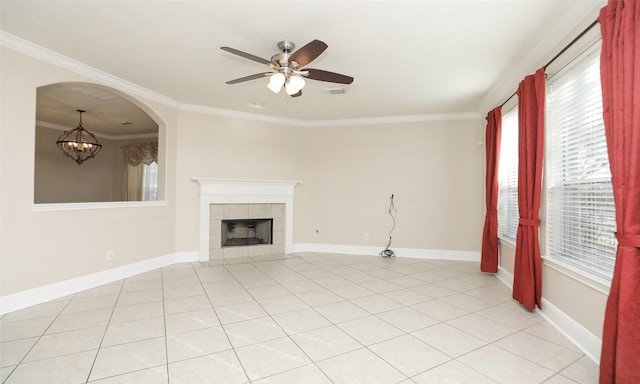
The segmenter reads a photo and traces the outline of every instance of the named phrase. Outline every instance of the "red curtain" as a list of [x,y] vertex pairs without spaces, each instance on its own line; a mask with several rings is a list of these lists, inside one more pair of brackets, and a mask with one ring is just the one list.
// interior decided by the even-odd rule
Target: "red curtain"
[[541,294],[542,288],[539,231],[540,222],[539,218],[542,176],[542,166],[544,142],[545,75],[542,67],[533,75],[529,75],[521,82],[517,91],[519,102],[519,140],[518,193],[519,223],[516,236],[516,244],[513,289],[513,298],[530,310],[534,309],[536,305],[541,309]]
[[600,384],[623,384],[640,383],[640,167],[640,2],[633,0],[610,1],[601,11],[599,19],[602,34],[601,75],[604,123],[611,171],[615,206],[618,245],[615,268],[605,314],[600,369]]
[[481,272],[498,273],[498,238],[497,234],[498,226],[497,215],[498,193],[499,189],[498,182],[499,157],[501,141],[501,107],[496,107],[488,113],[487,117],[486,138],[485,136],[486,150],[486,213],[483,232],[481,260]]

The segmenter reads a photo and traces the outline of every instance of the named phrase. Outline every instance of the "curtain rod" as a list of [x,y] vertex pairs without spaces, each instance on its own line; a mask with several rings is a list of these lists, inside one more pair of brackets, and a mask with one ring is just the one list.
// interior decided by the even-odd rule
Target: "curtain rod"
[[[598,24],[598,19],[596,19],[577,36],[570,42],[557,54],[542,67],[545,69],[557,59],[578,41],[596,25]],[[502,107],[517,94],[517,90],[499,106]]]

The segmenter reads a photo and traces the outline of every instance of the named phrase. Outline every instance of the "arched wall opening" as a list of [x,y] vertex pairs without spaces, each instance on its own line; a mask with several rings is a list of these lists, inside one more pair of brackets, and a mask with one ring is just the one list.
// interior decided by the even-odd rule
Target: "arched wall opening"
[[[162,200],[165,194],[164,181],[165,140],[160,133],[166,132],[163,121],[142,102],[118,90],[101,85],[85,83],[67,82],[41,86],[37,90],[35,131],[34,204],[122,202],[120,201],[149,201]],[[84,128],[94,134],[102,146],[100,152],[80,164],[65,155],[56,144],[59,137],[78,126],[80,113],[76,110],[83,110],[82,123]]]

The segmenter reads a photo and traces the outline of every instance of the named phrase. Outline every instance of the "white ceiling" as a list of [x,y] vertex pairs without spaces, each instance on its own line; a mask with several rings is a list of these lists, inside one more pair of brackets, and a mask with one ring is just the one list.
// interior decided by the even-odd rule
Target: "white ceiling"
[[[507,73],[532,70],[570,30],[603,4],[603,0],[513,0],[334,1],[328,0],[268,1],[17,1],[0,0],[0,25],[3,32],[28,41],[184,104],[308,121],[388,117],[393,116],[470,113],[484,115],[488,97],[494,106],[515,89],[517,83],[509,84],[509,91],[495,91]],[[330,47],[307,67],[327,70],[353,76],[356,81],[346,86],[346,94],[332,95],[325,90],[340,85],[308,80],[302,97],[291,99],[283,93],[276,95],[266,88],[268,78],[228,86],[225,81],[265,71],[267,67],[220,50],[220,46],[228,46],[268,59],[278,52],[277,41],[290,39],[299,47],[314,39],[323,40]],[[262,103],[264,107],[256,108],[253,103]]]

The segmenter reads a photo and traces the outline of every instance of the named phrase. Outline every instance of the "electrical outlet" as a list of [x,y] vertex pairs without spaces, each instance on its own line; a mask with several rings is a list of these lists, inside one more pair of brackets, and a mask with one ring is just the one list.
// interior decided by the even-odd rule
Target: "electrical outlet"
[[368,242],[369,238],[369,233],[365,233],[364,236],[364,240],[367,240]]
[[106,260],[112,260],[114,256],[113,251],[114,250],[108,250],[106,253]]

